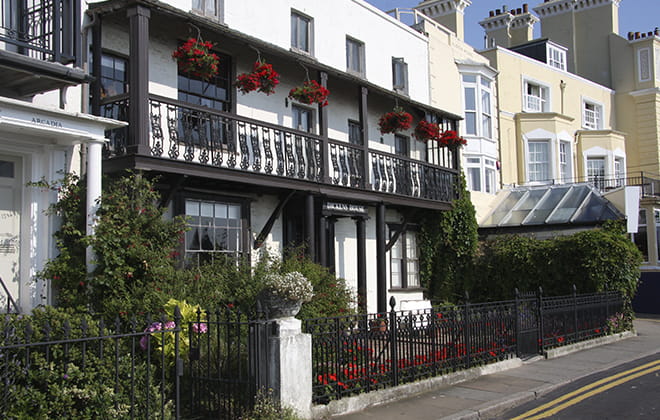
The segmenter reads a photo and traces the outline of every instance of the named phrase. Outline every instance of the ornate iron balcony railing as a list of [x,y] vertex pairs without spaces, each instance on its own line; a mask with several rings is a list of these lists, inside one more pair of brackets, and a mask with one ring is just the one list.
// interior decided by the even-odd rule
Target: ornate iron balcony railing
[[[445,148],[435,149],[436,160],[447,166],[441,166],[380,151],[367,150],[368,156],[365,160],[365,149],[359,146],[264,122],[156,96],[150,96],[150,132],[148,147],[150,156],[205,165],[350,188],[388,193],[449,203],[455,196],[454,183],[458,173],[456,151]],[[128,139],[126,127],[108,133],[110,140],[106,148],[106,158],[127,154]],[[102,105],[102,116],[127,121],[129,102],[125,94]]]

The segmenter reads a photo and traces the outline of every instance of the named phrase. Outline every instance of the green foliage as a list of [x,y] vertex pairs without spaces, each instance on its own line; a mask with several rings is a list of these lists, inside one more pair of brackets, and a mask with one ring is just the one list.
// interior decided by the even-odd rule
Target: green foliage
[[[43,419],[66,418],[86,419],[129,418],[132,404],[136,418],[145,415],[147,400],[151,401],[152,416],[154,401],[161,401],[159,375],[155,368],[147,369],[147,362],[137,354],[134,360],[131,356],[131,340],[102,339],[86,341],[84,348],[82,343],[70,343],[66,348],[60,344],[48,346],[33,346],[29,353],[19,349],[6,350],[3,356],[3,386],[8,386],[7,400],[0,402],[3,418],[14,419]],[[64,326],[68,324],[70,328],[69,339],[95,336],[99,334],[98,326],[89,315],[77,314],[71,309],[59,309],[49,307],[36,309],[31,316],[8,316],[0,321],[0,330],[14,332],[2,338],[13,343],[28,340],[34,342],[62,339]],[[173,406],[172,401],[166,401],[165,418],[171,418]],[[43,328],[47,323],[50,328],[47,336]],[[134,382],[123,380],[130,377],[134,378]],[[155,413],[155,418],[161,418],[159,413]],[[0,345],[9,344],[0,340]]]
[[254,407],[247,413],[240,417],[240,420],[302,420],[291,407],[283,407],[271,394],[260,391],[257,395]]
[[479,275],[473,277],[470,291],[475,300],[499,300],[512,298],[514,288],[524,291],[536,290],[542,286],[545,295],[564,295],[572,293],[572,284],[576,285],[578,293],[585,293],[616,290],[623,293],[629,306],[637,288],[640,273],[639,269],[642,259],[640,252],[617,223],[610,223],[603,228],[580,232],[570,236],[561,236],[553,239],[543,240],[520,236],[506,236],[482,243],[479,255],[475,261],[475,266],[479,268]]
[[477,248],[477,225],[474,207],[471,202],[464,178],[460,177],[457,182],[457,187],[460,192],[460,197],[452,202],[452,210],[441,212],[427,212],[422,218],[422,229],[420,233],[420,273],[423,286],[427,288],[429,297],[434,300],[456,301],[463,293],[466,278],[472,269],[473,256]]

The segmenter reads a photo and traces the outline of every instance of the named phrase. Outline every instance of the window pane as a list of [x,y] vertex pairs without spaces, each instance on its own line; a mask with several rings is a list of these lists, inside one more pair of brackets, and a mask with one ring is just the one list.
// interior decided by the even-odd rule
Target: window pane
[[476,101],[475,96],[476,92],[475,88],[469,87],[467,87],[463,90],[465,90],[465,109],[468,110],[476,110]]
[[528,142],[529,150],[529,181],[547,181],[549,178],[549,152],[548,150],[549,146],[548,142]]
[[472,135],[476,135],[476,113],[474,112],[466,112],[465,115],[465,119],[466,133]]
[[476,83],[476,75],[463,75],[462,78],[464,82],[472,83]]
[[480,168],[467,168],[469,189],[472,191],[481,191],[481,180],[480,178],[481,172]]
[[6,161],[1,161],[0,159],[0,177],[9,178],[13,178],[14,176],[14,162]]

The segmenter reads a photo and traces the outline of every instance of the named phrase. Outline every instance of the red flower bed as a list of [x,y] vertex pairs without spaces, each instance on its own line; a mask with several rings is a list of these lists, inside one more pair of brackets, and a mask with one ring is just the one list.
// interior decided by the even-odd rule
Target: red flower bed
[[244,94],[257,90],[268,95],[269,95],[275,92],[275,88],[279,83],[279,75],[273,68],[271,64],[261,61],[256,61],[253,66],[253,71],[249,73],[243,73],[237,76],[236,85],[239,90]]
[[400,108],[395,108],[394,111],[385,114],[381,116],[378,123],[381,134],[394,133],[399,131],[408,130],[411,126],[413,118],[412,115]]
[[330,93],[328,89],[322,86],[314,80],[304,82],[302,86],[296,87],[290,90],[288,97],[301,103],[310,104],[317,103],[321,105],[322,107],[328,105],[327,97],[328,97]]
[[209,52],[213,45],[212,43],[193,38],[190,38],[173,52],[172,57],[177,60],[177,64],[180,71],[203,79],[207,80],[215,76],[218,72],[219,58],[215,53]]

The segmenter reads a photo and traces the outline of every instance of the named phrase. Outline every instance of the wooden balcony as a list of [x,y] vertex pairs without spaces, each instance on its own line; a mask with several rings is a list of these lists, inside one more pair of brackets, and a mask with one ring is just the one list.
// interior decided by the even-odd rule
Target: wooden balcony
[[[367,198],[365,194],[405,198],[408,205],[423,202],[422,207],[437,208],[438,204],[451,202],[456,196],[454,185],[459,172],[457,150],[438,148],[431,151],[435,164],[383,152],[264,122],[156,96],[149,95],[149,133],[147,141],[136,147],[137,142],[129,140],[127,128],[110,132],[105,157],[111,159],[124,156],[137,155],[165,162],[183,162],[195,167],[198,174],[201,165],[209,173],[215,170],[221,170],[234,181],[265,184],[287,188],[309,188],[310,184],[329,187],[339,192],[360,193],[352,196]],[[128,95],[102,103],[101,116],[127,121],[128,117]]]
[[[3,82],[0,88],[0,94],[17,98],[21,98],[70,85],[75,85],[88,80],[88,76],[81,68],[81,38],[80,34],[81,22],[81,7],[80,0],[28,0],[24,1],[0,0],[0,77]],[[73,67],[66,66],[73,63]]]

